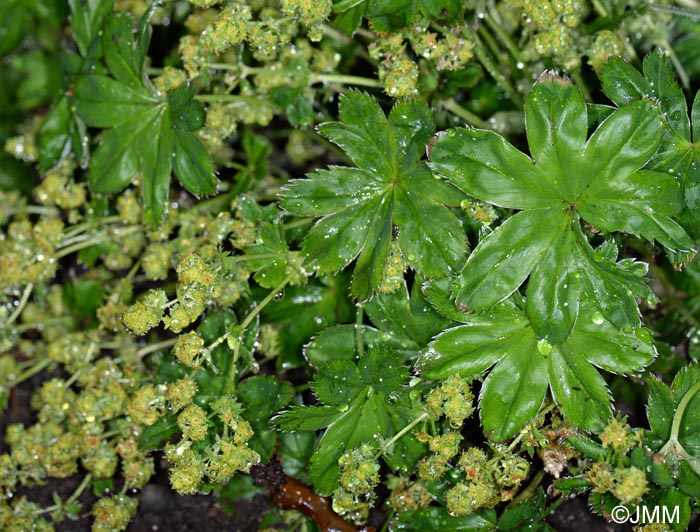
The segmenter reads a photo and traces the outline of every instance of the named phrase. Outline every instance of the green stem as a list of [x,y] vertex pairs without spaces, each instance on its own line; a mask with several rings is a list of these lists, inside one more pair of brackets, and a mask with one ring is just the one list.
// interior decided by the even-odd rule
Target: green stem
[[669,441],[678,441],[682,419],[686,408],[695,395],[700,389],[700,382],[697,382],[686,392],[679,404],[674,415]]
[[505,46],[515,61],[519,64],[524,65],[524,61],[518,47],[517,46],[499,24],[494,21],[491,16],[486,16],[485,19],[490,29],[495,33],[498,38]]
[[608,10],[606,8],[600,1],[601,0],[591,0],[591,2],[594,8],[598,13],[601,17],[605,18],[609,16]]
[[[229,375],[228,389],[232,391],[235,390],[235,379],[237,362],[240,355],[240,349],[244,333],[247,328],[266,305],[270,303],[275,297],[291,280],[297,274],[294,272],[289,274],[262,300],[248,314],[237,328],[240,332],[239,337],[235,340],[233,358],[231,365],[231,371]],[[230,331],[220,338],[224,339],[229,336]]]
[[[85,359],[86,365],[82,367],[87,367],[98,345],[94,342],[91,342],[86,352]],[[70,387],[80,376],[83,371],[79,369],[72,374],[70,378],[66,381],[65,386]]]
[[382,88],[383,84],[379,80],[372,78],[367,78],[359,76],[336,74],[310,74],[309,78],[310,84],[319,83],[330,83],[361,86],[375,88]]
[[33,289],[34,285],[33,283],[28,283],[23,292],[19,302],[13,313],[9,316],[8,320],[5,325],[6,326],[10,325],[15,322],[20,315],[24,308],[30,296]]
[[545,475],[544,470],[540,469],[536,473],[531,481],[525,489],[524,489],[515,497],[512,500],[506,507],[508,509],[513,507],[520,503],[520,502],[533,496],[537,488],[543,479]]
[[356,347],[359,359],[360,357],[361,359],[364,355],[363,326],[363,306],[358,304],[356,308],[355,336]]
[[523,107],[522,99],[506,77],[500,71],[498,67],[493,61],[485,49],[483,44],[479,38],[474,36],[475,47],[473,48],[474,54],[479,61],[489,74],[506,93],[513,103],[519,108]]
[[685,17],[693,19],[700,19],[700,12],[690,10],[679,7],[673,6],[667,6],[659,4],[652,3],[648,5],[650,9],[663,12],[671,13],[672,15]]
[[137,351],[137,357],[142,358],[151,353],[156,352],[162,349],[166,349],[171,347],[176,344],[177,338],[173,338],[161,341],[144,347]]
[[501,48],[490,33],[488,31],[485,25],[480,24],[477,31],[479,36],[483,39],[486,44],[488,49],[498,61],[502,68],[509,66],[509,63],[507,55],[501,52]]
[[[106,234],[100,234],[102,235],[92,236],[86,240],[82,240],[61,249],[57,253],[56,258],[61,258],[88,247],[99,244],[107,240],[111,239],[111,236]],[[121,237],[140,230],[140,226],[132,226],[124,228],[125,230],[119,234],[114,233],[113,237]]]
[[397,441],[411,430],[416,426],[425,420],[429,417],[427,412],[424,412],[419,416],[397,433],[388,441],[382,446],[375,456],[375,460],[379,458],[383,454]]
[[16,377],[9,385],[10,389],[15,386],[27,379],[42,371],[44,369],[51,364],[52,360],[46,358],[33,365],[28,369]]
[[470,111],[461,106],[453,99],[440,101],[440,106],[451,113],[460,118],[461,118],[471,125],[481,129],[489,129],[487,122],[482,119]]
[[91,220],[72,226],[70,231],[64,234],[64,238],[69,238],[78,234],[94,226],[99,225],[107,225],[115,223],[123,222],[122,218],[118,215],[110,216],[96,220]]
[[576,86],[581,93],[583,97],[586,102],[592,102],[593,100],[592,96],[583,78],[579,69],[577,69],[572,72],[572,76],[576,84]]
[[[69,498],[65,502],[66,505],[71,503],[78,499],[89,485],[92,479],[91,474],[87,473],[83,479],[80,484]],[[59,509],[63,505],[59,504],[54,504],[54,505],[34,511],[32,515],[39,515],[55,511]]]
[[663,46],[665,51],[667,52],[671,62],[673,65],[681,81],[683,88],[687,90],[690,88],[690,80],[687,73],[685,69],[678,58],[674,50],[668,40],[664,39],[659,43]]
[[313,218],[303,218],[287,223],[286,222],[283,226],[284,231],[292,229],[299,227],[302,227],[312,222],[313,222]]

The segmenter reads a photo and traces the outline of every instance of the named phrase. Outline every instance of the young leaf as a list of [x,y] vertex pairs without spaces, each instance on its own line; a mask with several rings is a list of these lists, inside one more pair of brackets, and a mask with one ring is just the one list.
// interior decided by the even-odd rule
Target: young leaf
[[282,192],[281,203],[290,213],[302,216],[324,216],[307,235],[302,248],[308,265],[319,272],[328,273],[338,271],[357,258],[351,290],[354,297],[363,301],[371,298],[381,283],[391,241],[395,237],[407,262],[417,271],[427,276],[437,276],[456,269],[466,251],[466,242],[460,222],[443,203],[446,196],[454,200],[455,196],[450,187],[433,179],[426,165],[420,159],[434,128],[430,113],[424,104],[411,100],[397,103],[387,118],[372,97],[352,91],[340,101],[340,121],[320,125],[319,131],[343,149],[359,168],[332,168],[311,173],[306,180],[293,180]]
[[[297,407],[282,413],[273,420],[284,430],[312,430],[327,427],[311,458],[310,474],[317,492],[324,495],[329,494],[335,489],[338,479],[338,460],[345,451],[366,443],[378,446],[399,432],[419,414],[400,391],[408,372],[396,356],[387,351],[372,349],[357,365],[347,360],[337,360],[320,368],[313,385],[323,406]],[[403,435],[383,457],[392,468],[410,468],[422,451],[422,445],[408,435]]]

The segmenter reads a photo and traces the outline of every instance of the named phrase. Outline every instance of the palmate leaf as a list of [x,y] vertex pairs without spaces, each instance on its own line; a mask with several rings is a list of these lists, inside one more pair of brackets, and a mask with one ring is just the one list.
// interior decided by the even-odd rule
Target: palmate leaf
[[90,162],[88,178],[95,191],[103,193],[117,193],[138,177],[141,182],[145,209],[144,219],[156,225],[163,219],[168,198],[172,170],[185,189],[196,195],[205,195],[214,192],[216,183],[213,166],[205,148],[192,131],[202,126],[205,111],[201,104],[193,100],[194,92],[192,86],[184,85],[164,95],[159,94],[143,79],[142,72],[150,34],[146,14],[135,42],[132,38],[132,22],[129,16],[113,15],[107,17],[103,37],[105,41],[105,61],[115,79],[104,75],[85,75],[74,84],[74,103],[78,115],[91,127],[108,128]]
[[643,285],[644,267],[631,262],[615,262],[615,257],[593,251],[580,227],[583,220],[606,232],[626,232],[659,242],[671,250],[690,250],[693,244],[685,232],[671,217],[680,211],[680,187],[674,178],[666,173],[641,170],[656,152],[664,133],[657,104],[649,100],[637,100],[611,113],[587,140],[587,108],[577,89],[563,78],[546,73],[529,94],[526,105],[526,127],[532,160],[495,133],[472,129],[451,130],[440,135],[432,148],[430,165],[434,171],[465,192],[483,201],[503,207],[521,210],[481,241],[466,263],[454,287],[454,295],[458,303],[476,311],[484,310],[505,299],[527,280],[527,311],[537,337],[556,343],[564,341],[577,319],[578,301],[583,297],[589,299],[608,320],[620,327],[638,325],[639,317],[635,296],[654,300],[654,295]]
[[331,273],[340,270],[357,258],[350,290],[354,297],[363,301],[372,297],[382,280],[391,242],[395,238],[402,253],[409,265],[424,276],[440,276],[459,268],[466,252],[466,237],[459,221],[446,205],[457,205],[462,194],[447,183],[435,180],[424,162],[420,160],[433,133],[431,114],[425,104],[412,100],[397,103],[387,118],[373,97],[357,92],[349,92],[340,101],[340,122],[321,124],[319,132],[341,147],[358,167],[334,167],[309,174],[308,179],[294,180],[283,189],[280,204],[294,215],[322,217],[309,232],[303,244],[303,251],[308,266],[321,273]]
[[[441,380],[454,373],[471,379],[481,376],[494,365],[484,381],[479,401],[481,421],[488,437],[496,441],[503,441],[512,437],[536,415],[542,405],[548,388],[566,420],[584,430],[599,431],[605,427],[611,412],[610,393],[604,380],[596,368],[623,374],[637,372],[652,362],[656,352],[648,331],[640,327],[623,330],[616,328],[588,303],[582,303],[578,317],[571,332],[563,342],[553,345],[537,339],[531,320],[523,310],[507,301],[482,314],[449,312],[452,318],[456,318],[463,323],[438,335],[418,361],[417,368],[424,377]],[[447,298],[446,287],[434,282],[426,286],[432,300],[443,301]]]
[[700,138],[700,91],[693,102],[690,119],[684,94],[674,77],[673,70],[665,56],[658,50],[644,57],[643,74],[620,58],[613,58],[602,68],[601,77],[604,92],[616,105],[621,106],[639,98],[650,97],[657,98],[668,125],[667,130],[659,149],[650,162],[650,167],[656,170],[666,171],[678,178],[683,189],[683,205],[684,209],[679,218],[684,228],[696,239],[700,238],[700,146],[697,142]]
[[[313,388],[323,405],[294,407],[278,415],[273,421],[283,430],[312,430],[325,429],[311,458],[310,474],[316,491],[323,495],[329,495],[337,486],[339,470],[337,461],[345,451],[366,443],[375,446],[381,445],[405,427],[414,418],[421,414],[412,405],[406,394],[400,392],[408,373],[397,357],[386,350],[372,349],[356,364],[347,360],[337,360],[321,367],[313,383]],[[404,470],[413,466],[423,450],[423,446],[408,433],[399,438],[383,456],[389,467]]]

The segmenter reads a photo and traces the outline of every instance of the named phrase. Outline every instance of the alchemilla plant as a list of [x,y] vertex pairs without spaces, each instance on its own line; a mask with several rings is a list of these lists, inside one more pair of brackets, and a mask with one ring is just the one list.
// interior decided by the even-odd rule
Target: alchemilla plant
[[251,530],[335,531],[472,531],[565,530],[570,498],[583,498],[591,514],[575,517],[590,529],[640,514],[635,531],[681,531],[697,525],[700,500],[700,265],[695,257],[700,241],[700,6],[696,2],[461,0],[5,0],[0,6],[0,304],[0,404],[4,410],[0,451],[0,529],[11,531],[64,530],[67,522],[94,531],[118,531],[137,526],[142,489],[164,478],[177,494],[206,494],[226,511],[254,493],[267,494],[268,505]]

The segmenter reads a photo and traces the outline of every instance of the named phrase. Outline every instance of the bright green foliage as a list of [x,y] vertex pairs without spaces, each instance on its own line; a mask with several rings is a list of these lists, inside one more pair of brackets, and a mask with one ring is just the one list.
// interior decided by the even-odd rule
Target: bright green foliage
[[[320,368],[313,383],[313,389],[322,405],[294,407],[275,418],[275,422],[282,430],[305,431],[326,428],[311,458],[310,474],[316,489],[320,494],[329,494],[337,487],[339,470],[338,461],[345,451],[358,447],[364,443],[379,447],[407,425],[419,412],[411,403],[406,394],[400,393],[407,375],[406,369],[401,363],[399,358],[386,351],[376,349],[370,351],[357,364],[349,360],[337,360],[329,362]],[[408,434],[397,441],[383,456],[388,465],[395,469],[410,470],[424,447]]]
[[655,297],[643,282],[645,266],[628,260],[617,262],[615,246],[609,242],[594,251],[581,228],[582,220],[607,233],[622,231],[657,241],[670,249],[689,250],[693,244],[681,227],[671,219],[681,208],[680,186],[671,175],[643,169],[657,149],[664,134],[657,105],[649,100],[635,101],[612,113],[587,140],[587,108],[576,88],[564,79],[549,74],[542,77],[528,97],[525,111],[528,138],[532,159],[519,151],[497,134],[490,131],[466,129],[451,130],[440,135],[431,152],[431,167],[465,192],[481,200],[503,207],[521,210],[481,241],[468,260],[454,288],[457,302],[477,311],[486,309],[505,299],[530,276],[527,288],[527,311],[537,336],[552,342],[562,342],[575,323],[580,298],[589,299],[610,322],[621,327],[638,325],[638,312],[635,296],[654,301]]
[[692,108],[692,115],[689,119],[686,100],[682,90],[678,84],[667,58],[661,52],[657,51],[645,56],[643,64],[643,75],[621,58],[612,58],[602,69],[601,78],[606,95],[619,107],[640,98],[653,97],[658,99],[660,107],[668,126],[659,150],[650,161],[650,168],[667,172],[676,177],[682,185],[684,197],[684,210],[681,214],[680,220],[685,229],[696,239],[700,236],[700,145],[700,92],[696,94]]
[[[510,302],[505,302],[482,314],[464,313],[450,316],[464,323],[438,335],[416,365],[422,374],[433,379],[443,379],[452,374],[468,377],[478,377],[495,365],[484,381],[480,399],[480,415],[486,434],[495,441],[503,441],[513,436],[537,414],[544,400],[548,387],[566,420],[583,429],[593,431],[601,430],[607,422],[611,411],[610,396],[606,383],[596,368],[622,374],[638,372],[651,362],[656,353],[648,331],[640,327],[626,332],[615,327],[603,318],[602,314],[587,304],[581,304],[580,314],[569,336],[562,343],[554,344],[537,339],[533,325],[525,312]],[[443,282],[441,287],[436,282],[430,287],[431,301],[447,300],[447,288]]]
[[461,194],[446,183],[434,180],[425,162],[420,160],[433,131],[432,117],[426,105],[412,100],[397,103],[387,118],[373,98],[358,92],[349,92],[340,101],[340,122],[323,123],[318,130],[345,151],[358,167],[333,167],[311,173],[308,180],[293,180],[284,190],[281,197],[281,205],[293,214],[304,216],[324,216],[306,235],[303,247],[308,266],[321,273],[337,272],[356,259],[351,290],[356,299],[366,300],[372,297],[382,281],[391,242],[395,238],[408,264],[420,273],[429,276],[445,275],[459,266],[466,251],[465,237],[459,221],[444,204],[458,204]]
[[216,183],[213,166],[205,148],[192,132],[203,125],[204,110],[201,104],[193,100],[194,88],[186,84],[161,96],[149,82],[143,80],[143,67],[150,37],[149,24],[144,20],[136,42],[131,39],[132,23],[129,16],[109,15],[104,30],[105,61],[114,79],[100,74],[81,77],[75,84],[74,99],[77,112],[90,127],[110,128],[104,135],[101,144],[93,155],[90,166],[89,180],[95,191],[105,193],[116,193],[138,178],[141,182],[143,198],[146,207],[145,219],[153,223],[160,223],[165,213],[170,185],[170,175],[173,170],[183,186],[195,195],[205,195],[214,192]]

